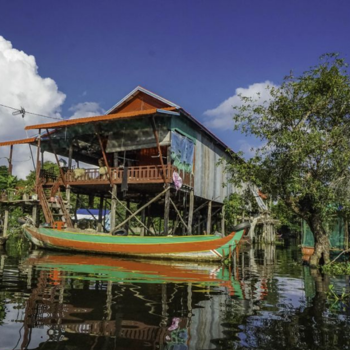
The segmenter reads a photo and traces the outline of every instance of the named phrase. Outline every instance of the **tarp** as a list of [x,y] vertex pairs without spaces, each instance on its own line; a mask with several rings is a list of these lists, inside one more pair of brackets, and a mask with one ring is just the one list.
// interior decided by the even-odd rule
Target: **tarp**
[[193,168],[194,149],[195,147],[194,142],[185,136],[183,136],[173,130],[171,133],[171,158],[174,164],[179,170],[183,170],[190,173],[192,172]]
[[[84,209],[78,209],[76,213],[77,215],[77,220],[84,220],[82,219],[89,220],[93,220],[98,219],[99,215],[99,209],[88,209],[90,210]],[[103,218],[105,222],[104,223],[105,228],[108,230],[110,229],[110,211],[108,210],[102,210],[102,220]]]
[[[107,153],[129,150],[133,150],[157,147],[155,136],[150,121],[144,120],[140,121],[136,120],[134,121],[130,121],[129,125],[124,124],[117,130],[112,131],[109,135],[106,150]],[[170,133],[168,124],[168,120],[157,119],[156,123],[157,131],[160,145],[163,146],[170,145]]]
[[[331,248],[336,249],[344,249],[344,244],[345,230],[344,219],[340,217],[334,217],[332,221],[331,221],[326,229],[328,235]],[[303,221],[302,240],[302,247],[314,247],[315,243],[313,234],[310,228],[305,221]]]

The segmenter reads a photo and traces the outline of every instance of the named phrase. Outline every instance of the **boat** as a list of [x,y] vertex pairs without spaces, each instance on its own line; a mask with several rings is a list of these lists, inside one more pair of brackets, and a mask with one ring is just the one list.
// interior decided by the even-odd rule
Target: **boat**
[[122,236],[103,233],[89,232],[73,229],[55,229],[48,227],[38,227],[28,224],[22,225],[26,237],[35,245],[41,248],[70,251],[85,253],[110,254],[131,257],[137,257],[157,259],[172,259],[187,260],[210,261],[223,261],[231,258],[234,251],[249,227],[251,225],[247,222],[234,227],[232,233],[224,237],[217,235],[198,235],[176,236]]

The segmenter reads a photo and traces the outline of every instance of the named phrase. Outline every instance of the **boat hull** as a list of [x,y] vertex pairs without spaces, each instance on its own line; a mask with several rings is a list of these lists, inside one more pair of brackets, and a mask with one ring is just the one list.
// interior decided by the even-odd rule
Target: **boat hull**
[[237,232],[233,232],[229,235],[225,237],[220,237],[209,235],[187,236],[147,236],[143,237],[135,236],[114,236],[107,234],[76,232],[70,232],[66,230],[57,230],[43,227],[37,228],[30,225],[24,225],[23,227],[26,237],[34,244],[39,247],[43,248],[104,254],[111,254],[125,256],[137,256],[149,258],[162,258],[188,260],[193,260],[218,261],[230,258],[234,250],[244,234],[244,229]]

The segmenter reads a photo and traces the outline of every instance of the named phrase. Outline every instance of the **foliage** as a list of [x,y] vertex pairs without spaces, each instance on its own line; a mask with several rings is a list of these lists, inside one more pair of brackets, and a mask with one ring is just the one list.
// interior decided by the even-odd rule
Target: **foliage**
[[224,200],[225,210],[225,218],[228,225],[229,226],[233,226],[238,220],[238,216],[242,216],[246,208],[245,207],[243,198],[240,194],[236,193],[232,193],[229,197]]
[[0,166],[0,189],[1,191],[15,188],[16,185],[18,180],[17,179],[16,177],[9,174],[8,169],[6,166]]
[[320,244],[320,252],[327,254],[326,261],[330,258],[324,226],[329,217],[336,212],[339,204],[345,207],[349,207],[350,174],[349,170],[350,156],[350,129],[349,125],[350,107],[350,81],[345,62],[333,53],[321,58],[320,64],[298,77],[291,75],[285,78],[281,87],[269,87],[270,100],[259,104],[253,98],[241,96],[242,105],[236,108],[234,117],[236,130],[240,130],[246,135],[254,136],[261,141],[261,146],[256,149],[255,156],[246,162],[235,162],[228,166],[232,174],[232,181],[238,185],[244,182],[253,182],[276,201],[280,202],[297,216],[306,220],[314,233],[316,244]]
[[341,263],[337,263],[327,264],[323,266],[322,267],[322,271],[327,274],[332,275],[350,275],[350,263],[348,262],[339,262]]
[[300,233],[301,221],[299,217],[287,207],[285,203],[281,201],[274,203],[271,208],[272,216],[278,219],[280,223],[278,227],[283,227],[287,228],[290,232],[296,233]]

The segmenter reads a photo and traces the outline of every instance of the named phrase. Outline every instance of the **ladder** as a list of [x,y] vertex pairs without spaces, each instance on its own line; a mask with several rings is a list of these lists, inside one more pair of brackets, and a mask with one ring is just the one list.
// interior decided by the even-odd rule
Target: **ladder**
[[251,191],[260,209],[264,211],[268,211],[268,209],[262,198],[259,195],[257,187],[254,185],[249,185]]
[[72,228],[73,226],[73,224],[69,213],[65,205],[61,196],[59,194],[57,197],[56,195],[57,202],[59,205],[65,219],[66,225],[68,227]]
[[43,212],[46,222],[53,226],[54,222],[53,214],[52,213],[47,200],[46,195],[43,188],[41,182],[37,187],[37,191],[39,199]]

